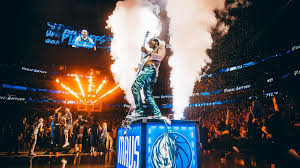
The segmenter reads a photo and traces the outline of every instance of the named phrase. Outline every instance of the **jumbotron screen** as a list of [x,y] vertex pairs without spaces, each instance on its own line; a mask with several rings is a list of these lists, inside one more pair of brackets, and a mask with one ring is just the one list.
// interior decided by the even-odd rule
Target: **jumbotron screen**
[[87,29],[77,29],[71,26],[69,26],[52,22],[47,22],[47,27],[45,39],[44,43],[55,45],[67,45],[74,48],[85,48],[90,49],[96,51],[100,49],[107,51],[109,51],[110,42],[112,37],[109,35],[94,35],[90,33]]

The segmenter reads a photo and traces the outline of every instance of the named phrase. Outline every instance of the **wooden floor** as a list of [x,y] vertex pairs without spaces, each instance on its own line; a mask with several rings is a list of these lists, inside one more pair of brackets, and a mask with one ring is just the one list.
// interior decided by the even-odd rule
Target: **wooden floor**
[[[55,155],[47,154],[43,154],[43,152],[37,152],[37,156],[31,157],[26,153],[21,153],[18,155],[9,155],[6,153],[0,153],[0,168],[74,168],[108,168],[115,167],[116,160],[116,152],[111,152],[104,154],[106,155],[101,155],[98,153],[91,155],[90,153],[74,154],[59,154]],[[271,168],[271,162],[266,160],[261,160],[253,156],[248,155],[239,153],[233,153],[227,154],[226,159],[221,161],[221,159],[216,152],[206,152],[201,154],[201,168],[249,168],[253,167],[258,168]],[[291,160],[282,165],[277,165],[276,168],[281,167],[287,167],[291,168],[296,167],[300,167],[299,161]]]

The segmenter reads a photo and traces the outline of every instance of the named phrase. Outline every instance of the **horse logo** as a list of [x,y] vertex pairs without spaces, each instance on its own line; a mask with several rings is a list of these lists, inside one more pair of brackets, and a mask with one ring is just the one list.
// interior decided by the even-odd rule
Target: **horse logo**
[[166,132],[157,138],[152,147],[151,155],[151,159],[152,167],[159,168],[190,168],[192,164],[192,149],[190,144],[186,138],[182,135],[178,133],[166,131]]

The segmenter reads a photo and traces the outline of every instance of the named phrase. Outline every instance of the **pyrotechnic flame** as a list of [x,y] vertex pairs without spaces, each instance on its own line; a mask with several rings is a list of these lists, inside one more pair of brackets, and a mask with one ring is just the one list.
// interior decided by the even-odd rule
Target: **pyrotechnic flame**
[[90,79],[87,81],[89,81],[88,92],[92,92],[93,82],[93,70],[90,74]]
[[106,82],[106,77],[99,86],[96,92],[97,95],[100,90],[101,90],[103,86]]
[[75,75],[75,80],[76,80],[81,91],[81,93],[83,96],[84,98],[85,96],[85,94],[83,89],[79,78],[78,75]]
[[102,98],[116,90],[116,89],[120,87],[120,84],[119,84],[112,89],[104,94],[100,97],[98,98],[94,101],[91,103],[93,104],[102,99]]
[[[85,104],[89,103],[92,104],[96,103],[98,101],[107,95],[111,93],[119,87],[121,86],[119,84],[112,89],[107,92],[100,97],[95,100],[92,98],[94,98],[98,95],[97,94],[101,89],[106,82],[106,77],[99,86],[97,90],[96,94],[90,95],[89,93],[89,98],[85,98],[84,90],[80,82],[78,75],[75,75],[76,79],[74,80],[76,80],[78,84],[82,94],[84,98],[83,101],[79,96],[79,95],[70,88],[64,84],[59,81],[59,79],[56,79],[56,82],[62,86],[62,87],[74,96],[81,102]],[[93,80],[89,80],[89,85],[93,85]],[[91,75],[92,77],[92,72]]]
[[77,93],[76,93],[68,87],[62,83],[61,84],[59,80],[60,79],[56,79],[56,82],[59,83],[60,83],[60,85],[65,89],[71,93],[73,95],[80,101],[83,103],[86,103],[82,100],[81,100]]

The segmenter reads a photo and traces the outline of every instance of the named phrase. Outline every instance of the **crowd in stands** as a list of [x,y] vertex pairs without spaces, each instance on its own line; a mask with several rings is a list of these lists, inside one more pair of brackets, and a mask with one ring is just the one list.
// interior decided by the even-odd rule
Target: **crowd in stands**
[[13,120],[8,120],[1,124],[0,131],[0,147],[1,151],[7,151],[9,155],[18,154],[22,152],[27,152],[32,156],[36,155],[33,151],[38,151],[42,153],[48,153],[52,154],[61,153],[84,153],[88,152],[92,154],[98,154],[103,155],[107,152],[115,150],[117,134],[117,128],[120,126],[122,119],[107,118],[102,119],[92,115],[81,115],[77,112],[73,112],[68,108],[60,108],[54,109],[53,114],[39,116],[33,113],[20,119]]
[[292,103],[277,103],[277,99],[275,97],[271,98],[266,98],[262,100],[257,99],[251,100],[247,103],[235,103],[216,106],[204,107],[195,111],[195,109],[190,110],[188,117],[190,118],[197,118],[200,123],[201,147],[202,151],[205,153],[213,151],[217,151],[222,162],[226,161],[226,156],[231,153],[245,153],[249,155],[251,154],[261,159],[270,161],[273,167],[278,164],[285,164],[281,162],[300,160],[299,152],[300,146],[300,139],[299,135],[300,131],[300,115]]
[[[300,125],[300,114],[295,107],[294,102],[281,101],[282,98],[269,97],[263,99],[255,98],[246,102],[239,102],[212,106],[188,108],[186,112],[186,119],[199,121],[200,129],[200,133],[201,149],[204,154],[213,151],[217,151],[222,163],[226,160],[227,155],[231,153],[245,153],[248,155],[254,155],[264,160],[269,160],[273,165],[280,164],[281,161],[300,160],[299,152],[300,146],[300,139],[299,135]],[[85,153],[98,154],[102,155],[110,151],[115,151],[117,138],[117,130],[121,125],[123,118],[111,117],[100,118],[93,115],[79,115],[82,114],[64,107],[50,110],[52,113],[47,115],[39,116],[35,113],[18,120],[13,121],[9,120],[1,124],[0,136],[1,142],[1,151],[7,151],[11,154],[17,154],[20,152],[28,152],[29,155],[35,155],[34,151],[53,154],[58,153]]]

